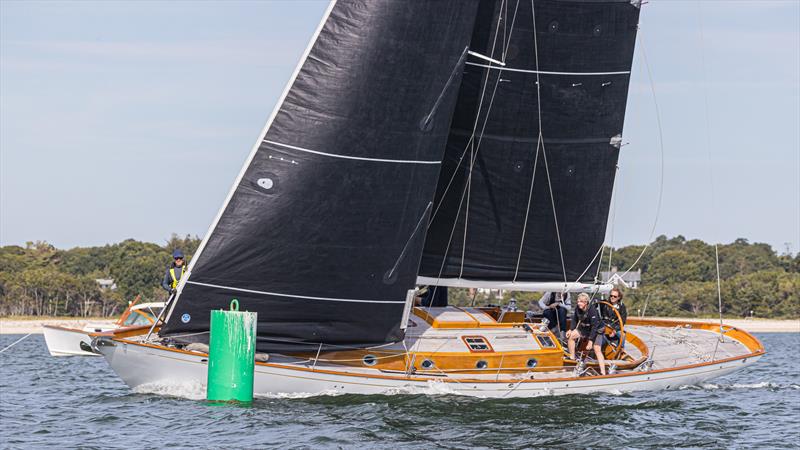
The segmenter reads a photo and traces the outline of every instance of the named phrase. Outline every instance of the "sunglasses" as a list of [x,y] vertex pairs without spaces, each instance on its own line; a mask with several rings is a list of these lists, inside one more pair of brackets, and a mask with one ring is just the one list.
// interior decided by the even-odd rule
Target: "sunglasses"
[[617,295],[610,295],[610,298],[619,298],[619,296]]

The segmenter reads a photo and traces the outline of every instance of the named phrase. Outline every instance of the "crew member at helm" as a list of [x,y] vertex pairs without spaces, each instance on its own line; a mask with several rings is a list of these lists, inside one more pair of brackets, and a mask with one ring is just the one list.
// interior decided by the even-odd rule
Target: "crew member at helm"
[[164,289],[171,293],[176,289],[179,282],[186,270],[185,258],[183,253],[180,249],[173,250],[173,261],[167,269],[161,284]]
[[577,306],[574,312],[571,323],[571,329],[567,332],[568,344],[570,359],[575,360],[576,346],[577,341],[583,337],[586,341],[585,351],[594,350],[602,376],[606,374],[604,356],[602,352],[604,323],[597,309],[594,305],[589,305],[590,297],[585,293],[580,293],[577,298]]

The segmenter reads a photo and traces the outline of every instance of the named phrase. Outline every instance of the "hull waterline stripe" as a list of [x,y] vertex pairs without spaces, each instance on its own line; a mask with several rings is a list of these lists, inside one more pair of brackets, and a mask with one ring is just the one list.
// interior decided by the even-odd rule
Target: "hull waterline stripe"
[[212,284],[186,280],[186,284],[217,288],[242,292],[266,295],[314,300],[344,302],[367,303],[388,304],[405,304],[405,300],[401,301],[368,300],[319,297],[288,294],[253,290]]
[[351,156],[335,154],[312,150],[268,140],[264,139],[263,142],[269,144],[309,153],[338,158],[376,162],[397,163],[406,164],[424,164],[437,165],[441,163],[440,161],[409,160],[383,159]]
[[587,76],[618,75],[626,75],[632,73],[629,71],[603,72],[568,72],[546,71],[514,68],[493,66],[489,65],[471,62],[467,62],[466,65],[486,68],[498,70],[525,73],[549,75]]

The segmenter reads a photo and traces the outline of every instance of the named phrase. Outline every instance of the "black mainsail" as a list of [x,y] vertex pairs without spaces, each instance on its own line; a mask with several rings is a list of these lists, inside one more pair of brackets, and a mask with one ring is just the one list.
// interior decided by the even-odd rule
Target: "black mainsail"
[[489,62],[467,62],[435,198],[433,218],[428,229],[420,275],[445,285],[468,279],[476,286],[483,282],[564,282],[591,281],[600,258],[595,258],[603,244],[620,145],[640,6],[638,0],[513,0],[507,1],[482,1],[470,48],[505,63],[505,67]]
[[401,320],[409,289],[414,287],[440,166],[476,15],[477,1],[342,1],[333,1],[291,83],[180,285],[160,335],[205,340],[211,309],[226,308],[235,296],[245,310],[258,311],[258,348],[263,351],[315,347],[319,344],[366,345],[402,340]]

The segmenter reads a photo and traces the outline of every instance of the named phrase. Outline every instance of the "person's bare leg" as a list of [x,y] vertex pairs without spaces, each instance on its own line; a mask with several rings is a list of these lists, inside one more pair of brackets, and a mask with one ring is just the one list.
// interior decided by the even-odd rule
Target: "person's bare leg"
[[604,357],[601,346],[599,345],[595,345],[593,346],[597,359],[598,363],[599,363],[601,375],[606,375],[605,362]]
[[568,346],[570,357],[570,359],[575,360],[575,352],[576,342],[575,335],[570,332],[568,332]]

